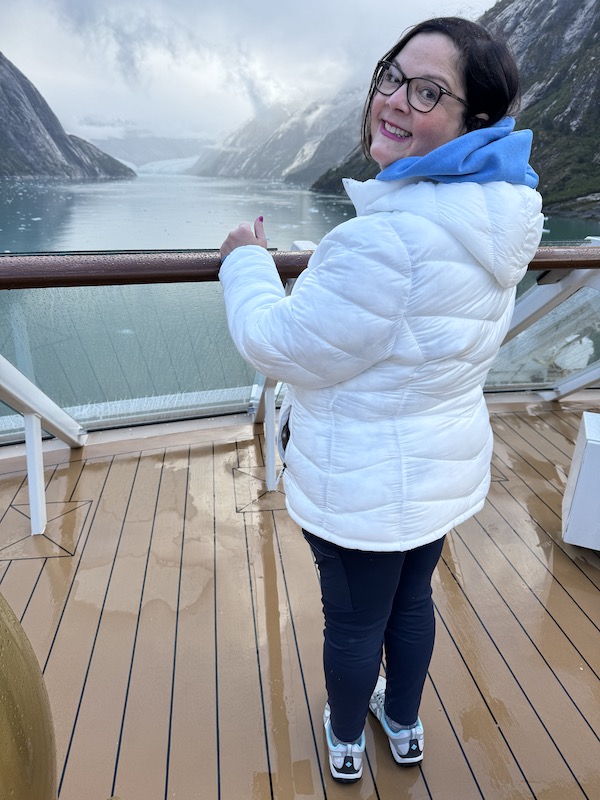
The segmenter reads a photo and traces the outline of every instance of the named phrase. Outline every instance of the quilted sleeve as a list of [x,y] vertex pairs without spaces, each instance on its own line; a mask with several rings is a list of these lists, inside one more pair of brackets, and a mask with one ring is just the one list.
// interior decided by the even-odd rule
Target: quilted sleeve
[[324,388],[351,378],[389,356],[395,339],[398,319],[403,316],[410,285],[410,264],[406,251],[386,215],[373,215],[348,221],[326,236],[313,255],[306,272],[290,296],[286,297],[272,258],[264,249],[254,246],[239,247],[225,259],[219,275],[223,287],[229,327],[232,337],[242,356],[258,370],[267,376],[305,388]]

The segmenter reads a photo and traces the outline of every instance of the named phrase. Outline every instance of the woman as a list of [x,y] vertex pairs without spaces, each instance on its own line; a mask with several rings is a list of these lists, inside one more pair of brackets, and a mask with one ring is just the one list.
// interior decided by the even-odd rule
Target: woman
[[[331,774],[340,781],[361,778],[365,721],[369,708],[381,723],[397,764],[415,764],[423,759],[423,727],[417,714],[435,639],[430,580],[448,531],[481,509],[489,487],[492,435],[482,387],[510,322],[516,288],[539,244],[543,220],[536,176],[528,164],[532,133],[513,132],[514,120],[507,116],[518,98],[518,73],[512,56],[479,25],[459,18],[438,18],[416,25],[386,54],[375,70],[363,113],[363,147],[382,169],[375,181],[343,181],[358,214],[325,236],[287,298],[266,246],[262,217],[233,231],[223,244],[221,278],[231,333],[242,355],[262,373],[290,384],[279,424],[285,439],[285,487],[289,514],[302,528],[319,568],[325,620],[324,661],[327,695],[324,719]],[[387,678],[378,675],[383,651]]]

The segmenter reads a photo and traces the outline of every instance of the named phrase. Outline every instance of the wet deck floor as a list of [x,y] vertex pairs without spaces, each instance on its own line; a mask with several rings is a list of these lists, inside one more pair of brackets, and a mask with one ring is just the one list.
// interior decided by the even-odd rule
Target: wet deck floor
[[114,794],[126,800],[280,798],[398,798],[446,800],[541,798],[549,800],[600,798],[600,559],[596,552],[567,545],[561,539],[561,501],[579,423],[579,412],[559,409],[494,413],[495,446],[492,487],[484,511],[451,533],[433,581],[438,637],[422,704],[427,749],[422,767],[398,768],[376,723],[367,721],[367,764],[361,783],[341,787],[329,777],[322,726],[324,691],[321,662],[322,624],[317,576],[307,545],[285,511],[283,493],[264,491],[263,440],[249,425],[220,420],[131,430],[118,437],[97,433],[82,451],[52,448],[45,454],[49,521],[45,536],[30,537],[24,459],[6,448],[0,463],[0,589],[22,622],[42,666],[53,708],[61,800],[105,800]]

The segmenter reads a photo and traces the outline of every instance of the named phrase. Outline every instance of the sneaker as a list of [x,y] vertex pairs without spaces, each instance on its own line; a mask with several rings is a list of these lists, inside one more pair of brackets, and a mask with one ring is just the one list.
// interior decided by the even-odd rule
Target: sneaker
[[395,732],[390,728],[385,715],[384,706],[385,702],[386,678],[379,676],[375,689],[369,702],[369,709],[379,720],[388,738],[392,754],[396,762],[401,765],[412,765],[422,761],[424,745],[424,730],[419,718],[413,728]]
[[328,702],[325,707],[323,720],[329,753],[329,763],[331,774],[335,780],[348,783],[357,781],[362,777],[363,767],[363,756],[365,749],[365,737],[364,730],[358,743],[350,744],[343,743],[333,744],[330,718],[331,712]]

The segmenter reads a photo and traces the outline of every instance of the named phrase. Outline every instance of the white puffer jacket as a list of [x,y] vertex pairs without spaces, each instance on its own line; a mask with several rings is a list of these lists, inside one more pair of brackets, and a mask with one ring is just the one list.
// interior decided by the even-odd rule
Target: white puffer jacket
[[349,548],[380,551],[407,550],[431,542],[482,508],[489,486],[492,435],[482,389],[489,368],[505,336],[513,309],[515,290],[539,244],[542,229],[541,198],[532,188],[503,182],[442,184],[429,181],[346,181],[345,186],[359,214],[324,237],[287,298],[270,254],[258,246],[236,248],[225,260],[220,272],[231,334],[242,355],[262,373],[289,384],[287,402],[291,406],[284,478],[288,511],[299,525],[320,537]]

